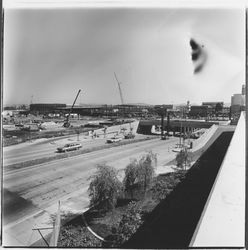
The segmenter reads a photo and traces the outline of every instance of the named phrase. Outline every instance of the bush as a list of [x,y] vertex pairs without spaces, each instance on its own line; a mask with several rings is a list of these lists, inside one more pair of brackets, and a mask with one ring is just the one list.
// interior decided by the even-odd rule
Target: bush
[[130,202],[127,209],[126,213],[123,215],[118,227],[116,231],[115,247],[119,247],[120,246],[126,241],[135,233],[142,223],[141,214],[141,208],[139,204],[135,202]]
[[153,186],[152,186],[151,190],[153,194],[153,196],[155,199],[160,201],[166,198],[166,196],[170,193],[172,189],[170,185],[168,184],[166,180],[157,180]]
[[183,177],[184,179],[185,173],[186,172],[181,172],[181,171],[179,172],[171,173],[166,176],[158,176],[154,182],[153,186],[151,188],[152,193],[154,198],[160,201],[166,198],[166,197],[181,181]]
[[97,165],[97,170],[95,174],[88,179],[92,179],[91,180],[88,191],[89,191],[90,201],[90,205],[93,206],[98,206],[104,210],[108,210],[114,208],[117,202],[117,198],[119,197],[122,192],[122,186],[120,181],[118,180],[117,175],[117,171],[111,167],[106,165]]
[[71,225],[72,226],[67,226],[62,228],[60,234],[58,243],[58,247],[102,247],[102,242],[90,233],[85,227],[79,226],[76,227]]

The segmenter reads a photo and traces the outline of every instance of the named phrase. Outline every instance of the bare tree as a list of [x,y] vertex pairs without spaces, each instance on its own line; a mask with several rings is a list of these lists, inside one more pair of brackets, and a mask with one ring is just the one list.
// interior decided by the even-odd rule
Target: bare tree
[[183,170],[187,170],[187,167],[190,166],[192,159],[192,153],[188,151],[186,147],[184,147],[177,155],[176,157],[177,167]]

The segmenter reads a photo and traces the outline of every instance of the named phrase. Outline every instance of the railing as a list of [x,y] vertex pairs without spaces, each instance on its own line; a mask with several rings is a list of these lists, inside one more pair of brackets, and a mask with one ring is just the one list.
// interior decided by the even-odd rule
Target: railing
[[201,147],[204,146],[201,144],[204,144],[205,145],[207,142],[213,135],[217,130],[218,129],[218,125],[212,125],[210,128],[205,131],[206,132],[199,137],[201,138],[199,138],[193,142],[193,150],[191,151],[195,151],[197,150]]

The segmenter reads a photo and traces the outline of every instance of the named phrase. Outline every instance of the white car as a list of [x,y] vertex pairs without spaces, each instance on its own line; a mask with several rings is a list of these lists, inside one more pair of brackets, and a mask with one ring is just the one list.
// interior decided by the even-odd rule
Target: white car
[[112,137],[108,139],[106,139],[108,140],[105,142],[110,143],[118,142],[122,140],[122,137]]
[[76,150],[80,149],[82,146],[80,143],[69,143],[67,144],[66,144],[62,147],[58,147],[57,150],[59,152],[64,152]]
[[174,149],[171,150],[174,152],[180,152],[186,148],[189,149],[191,148],[190,145],[182,145],[178,144]]

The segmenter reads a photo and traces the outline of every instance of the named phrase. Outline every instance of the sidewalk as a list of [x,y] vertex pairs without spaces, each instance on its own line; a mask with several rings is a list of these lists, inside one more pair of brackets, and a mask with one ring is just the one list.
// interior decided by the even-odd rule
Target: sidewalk
[[231,248],[245,248],[245,200],[246,173],[245,160],[245,120],[244,113],[242,113],[239,120],[238,124],[227,151],[207,201],[189,247],[199,247],[210,248],[214,247]]

